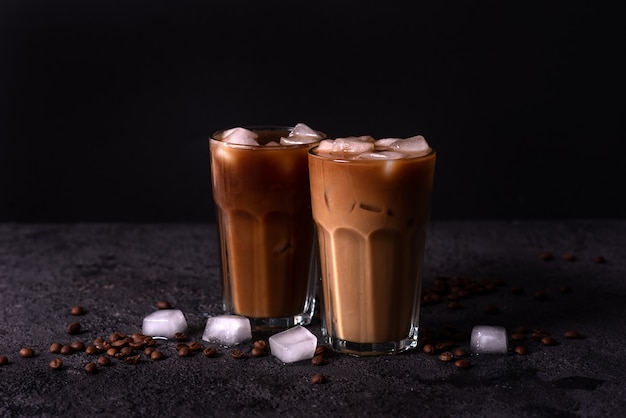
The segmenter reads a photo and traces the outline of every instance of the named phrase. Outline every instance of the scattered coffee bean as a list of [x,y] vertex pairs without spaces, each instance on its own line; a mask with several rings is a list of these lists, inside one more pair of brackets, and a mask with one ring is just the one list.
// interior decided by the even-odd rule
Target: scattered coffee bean
[[19,350],[19,356],[23,358],[30,358],[34,357],[35,354],[33,349],[29,347],[24,347]]
[[166,300],[160,300],[156,302],[156,305],[157,309],[171,309],[172,307],[172,305]]
[[265,355],[265,350],[257,347],[253,347],[250,352],[252,357],[260,357],[264,355]]
[[137,355],[131,355],[124,358],[124,360],[127,364],[134,365],[138,364],[140,360],[140,354],[135,354]]
[[189,347],[191,351],[196,352],[201,351],[203,348],[202,344],[200,342],[196,341],[189,343]]
[[119,350],[119,354],[124,357],[133,356],[134,354],[134,350],[132,347],[128,346],[124,347],[123,347]]
[[78,316],[83,315],[85,312],[84,308],[81,306],[78,305],[71,308],[70,313],[71,315]]
[[50,361],[49,365],[51,369],[57,370],[63,367],[63,361],[59,358],[54,358],[54,359]]
[[118,349],[114,347],[110,347],[110,348],[106,350],[106,354],[110,356],[116,356],[114,355],[118,354]]
[[189,347],[190,346],[184,345],[177,349],[177,355],[180,357],[187,357],[191,355],[191,351]]
[[85,345],[83,342],[79,341],[73,341],[70,345],[73,350],[78,351],[84,351],[85,349]]
[[564,337],[569,339],[573,339],[582,338],[582,336],[578,331],[574,330],[569,330],[564,333]]
[[65,344],[61,347],[60,354],[65,355],[71,355],[75,353],[75,351],[72,347],[72,346],[68,344]]
[[79,333],[81,329],[81,324],[78,322],[73,322],[69,324],[66,329],[66,332],[71,335],[75,335]]
[[541,330],[536,330],[531,334],[531,338],[536,341],[540,341],[544,338],[549,337],[549,333],[546,332]]
[[217,352],[216,348],[212,347],[206,347],[203,351],[203,355],[206,357],[214,357],[217,353]]
[[231,354],[232,357],[236,359],[241,359],[245,358],[245,354],[243,351],[239,350],[234,350]]
[[187,341],[188,339],[188,338],[187,334],[183,332],[179,332],[174,335],[175,340],[180,341]]
[[598,255],[593,258],[593,262],[597,264],[602,264],[606,262],[606,260],[604,256]]
[[514,347],[514,352],[519,355],[526,355],[528,352],[527,348],[525,346],[521,345],[518,345]]
[[465,349],[461,348],[457,348],[454,352],[454,357],[458,358],[467,357],[469,354]]
[[89,374],[94,374],[98,372],[98,369],[96,364],[92,362],[88,362],[84,367],[85,372]]
[[424,353],[431,354],[435,354],[436,352],[435,346],[432,344],[427,344],[423,346],[422,350]]
[[155,348],[155,350],[151,352],[150,357],[151,360],[155,360],[156,361],[164,359],[164,354],[160,350],[156,350]]
[[56,354],[60,353],[62,346],[62,344],[55,342],[56,343],[52,343],[49,349],[49,352],[52,353]]
[[311,383],[316,384],[320,384],[325,382],[325,380],[326,380],[324,375],[320,373],[313,375],[311,379]]
[[550,336],[546,336],[542,338],[540,340],[543,345],[550,346],[556,345],[557,343],[556,339]]
[[254,341],[253,346],[255,348],[262,349],[260,350],[265,350],[267,347],[267,342],[264,340],[261,339],[259,340]]
[[524,333],[515,333],[511,334],[511,339],[514,341],[523,341],[527,339],[527,335]]
[[562,257],[565,261],[574,261],[577,259],[575,255],[572,253],[568,252],[563,254]]
[[311,359],[311,363],[314,365],[320,365],[324,363],[324,356],[322,355],[316,355]]
[[549,261],[554,259],[554,254],[551,252],[547,251],[540,253],[540,259],[544,261]]
[[440,353],[438,357],[440,361],[448,362],[454,360],[454,356],[451,352],[447,351]]
[[4,355],[0,355],[0,365],[5,365],[9,363],[8,358],[8,357]]
[[327,352],[328,349],[326,345],[317,345],[316,349],[315,350],[314,355],[318,355],[325,356]]
[[472,364],[470,360],[465,358],[454,361],[454,365],[458,368],[463,369],[467,369],[472,367]]
[[90,345],[85,348],[85,353],[88,355],[95,355],[100,353],[102,351],[99,349],[94,345]]
[[97,360],[97,364],[101,366],[109,366],[111,363],[111,361],[109,357],[105,356],[100,356]]
[[118,348],[120,348],[128,346],[129,342],[124,338],[120,338],[118,339],[112,340],[111,344],[110,342],[111,347]]
[[511,293],[515,295],[521,295],[524,293],[524,289],[523,287],[518,285],[515,285],[511,287]]

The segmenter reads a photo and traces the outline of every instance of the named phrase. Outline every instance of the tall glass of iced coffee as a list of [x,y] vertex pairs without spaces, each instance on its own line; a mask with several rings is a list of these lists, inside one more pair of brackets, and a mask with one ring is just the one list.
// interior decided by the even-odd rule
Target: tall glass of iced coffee
[[225,313],[248,316],[254,329],[279,328],[309,324],[315,311],[317,275],[316,245],[311,212],[307,152],[326,136],[301,123],[293,127],[241,127],[215,132],[209,140],[213,194],[216,208],[221,254],[221,265],[223,284],[223,301]]
[[405,139],[379,139],[366,136],[325,140],[309,151],[309,162],[312,211],[319,239],[322,286],[322,330],[328,343],[334,350],[360,356],[398,353],[417,347],[419,319],[422,265],[426,232],[429,220],[436,154],[421,135]]

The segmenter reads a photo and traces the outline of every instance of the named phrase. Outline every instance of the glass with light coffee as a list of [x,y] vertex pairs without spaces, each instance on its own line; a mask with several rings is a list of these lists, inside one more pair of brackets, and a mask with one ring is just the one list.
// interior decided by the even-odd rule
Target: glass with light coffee
[[324,140],[309,151],[309,168],[313,218],[316,224],[319,243],[321,273],[322,331],[328,344],[336,351],[362,356],[400,353],[418,346],[418,338],[422,268],[427,227],[429,223],[436,153],[420,135],[405,139],[375,139],[368,136]]
[[307,154],[325,135],[301,123],[293,127],[269,126],[241,127],[215,132],[209,140],[213,195],[216,206],[223,291],[223,306],[226,313],[249,317],[253,329],[278,328],[309,324],[315,312],[317,281],[317,250],[314,227],[311,215]]

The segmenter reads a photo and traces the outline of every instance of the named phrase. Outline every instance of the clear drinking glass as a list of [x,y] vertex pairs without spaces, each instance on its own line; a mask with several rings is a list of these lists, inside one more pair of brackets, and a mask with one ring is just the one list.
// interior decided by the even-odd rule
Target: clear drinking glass
[[315,312],[317,281],[317,248],[311,212],[307,153],[316,143],[291,145],[265,144],[287,136],[292,128],[277,126],[245,127],[259,135],[259,145],[238,145],[220,141],[224,131],[215,132],[209,140],[213,194],[216,207],[221,255],[221,268],[223,283],[224,312],[248,317],[254,329],[285,327],[309,324]]
[[322,297],[322,330],[327,342],[334,350],[360,356],[398,353],[418,346],[419,319],[422,267],[427,226],[429,221],[436,155],[432,149],[428,154],[411,158],[391,159],[344,159],[318,155],[314,147],[309,153],[310,182],[312,201],[312,211],[319,239]]

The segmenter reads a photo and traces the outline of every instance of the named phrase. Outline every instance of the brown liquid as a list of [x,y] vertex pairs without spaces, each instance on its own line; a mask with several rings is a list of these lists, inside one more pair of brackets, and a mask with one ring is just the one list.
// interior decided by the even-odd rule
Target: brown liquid
[[[226,311],[254,318],[266,318],[289,317],[303,312],[312,292],[309,280],[314,237],[314,228],[311,216],[307,155],[308,151],[314,144],[283,146],[243,146],[227,144],[216,140],[221,138],[217,135],[210,143],[213,194],[216,205],[222,253],[221,258],[224,287],[224,303]],[[288,130],[257,131],[261,145],[287,136]]]
[[330,157],[316,156],[314,149],[309,156],[313,215],[318,229],[326,334],[332,338],[360,344],[396,342],[407,338],[416,331],[418,324],[421,274],[426,228],[429,219],[435,162],[435,152],[419,157],[384,161],[374,160],[335,161]]

